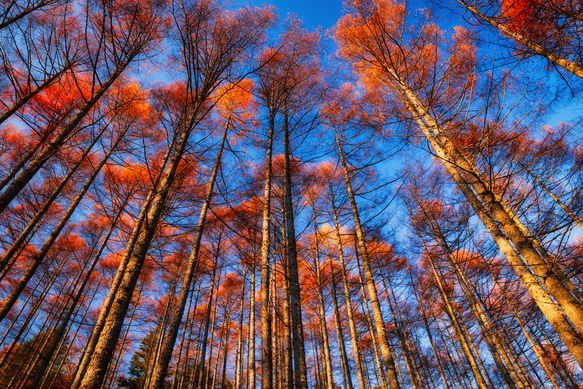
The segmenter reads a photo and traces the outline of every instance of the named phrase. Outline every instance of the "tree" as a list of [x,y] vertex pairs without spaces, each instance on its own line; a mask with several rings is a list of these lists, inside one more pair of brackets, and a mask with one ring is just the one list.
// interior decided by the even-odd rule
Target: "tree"
[[[405,33],[405,9],[403,5],[387,1],[365,1],[355,3],[350,14],[341,19],[335,35],[340,46],[342,55],[353,62],[364,81],[383,88],[394,96],[405,114],[409,114],[423,134],[500,248],[563,340],[577,360],[582,364],[579,332],[583,327],[579,319],[583,308],[543,256],[530,238],[527,230],[510,209],[491,184],[487,182],[473,164],[460,150],[448,135],[446,122],[450,121],[463,128],[468,122],[457,122],[456,107],[458,101],[473,93],[476,77],[471,71],[475,57],[474,50],[467,45],[459,51],[462,57],[451,56],[448,63],[441,64],[438,48],[438,30],[434,24],[424,24],[411,36]],[[543,285],[558,303],[552,303]],[[454,39],[454,44],[463,44],[464,39]],[[466,69],[466,77],[462,77],[461,69]],[[374,75],[382,75],[381,78],[370,78]],[[463,38],[465,32],[458,30]]]
[[[51,360],[52,367],[48,374],[48,380],[52,383],[50,388],[67,388],[70,378],[60,372],[57,366],[65,361],[65,348],[60,348],[58,351],[51,355],[47,353],[47,347],[50,343],[52,336],[52,330],[51,329],[38,333],[30,339],[19,345],[11,352],[10,359],[3,367],[4,372],[1,383],[6,387],[10,387],[14,379],[20,377],[20,372],[29,367],[30,360],[36,360],[37,356],[43,359]],[[36,372],[33,367],[33,373]]]
[[577,43],[581,21],[580,14],[581,6],[575,3],[567,2],[561,2],[548,6],[544,2],[536,0],[505,0],[501,2],[501,10],[490,17],[482,9],[496,8],[493,2],[484,2],[484,4],[474,4],[462,0],[458,2],[473,14],[475,18],[481,22],[489,24],[517,42],[526,52],[541,56],[579,77],[583,79],[583,67],[581,63],[581,45]]

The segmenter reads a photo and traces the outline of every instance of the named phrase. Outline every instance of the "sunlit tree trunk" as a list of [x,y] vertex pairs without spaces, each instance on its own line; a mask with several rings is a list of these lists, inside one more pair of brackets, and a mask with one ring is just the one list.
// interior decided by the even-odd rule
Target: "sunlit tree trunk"
[[120,285],[115,289],[110,290],[111,300],[111,305],[91,358],[79,387],[86,389],[100,387],[103,381],[107,365],[114,351],[135,286],[141,272],[151,242],[158,228],[174,178],[185,147],[189,132],[183,131],[165,169],[160,185],[152,189],[148,197],[149,201],[143,207],[147,209],[145,222],[140,230],[134,247],[128,246],[118,269],[122,273]]
[[[448,378],[446,378],[443,366],[442,367],[441,357],[438,353],[425,312],[423,307],[422,307],[415,287],[413,287],[413,293],[417,307],[418,312],[422,320],[424,325],[425,331],[430,342],[432,351],[438,368],[443,385],[445,389],[450,389],[448,382]],[[415,285],[412,274],[410,274],[412,285]]]
[[[213,270],[211,280],[211,287],[207,304],[204,321],[204,328],[202,338],[202,345],[200,361],[194,368],[198,368],[199,373],[198,378],[198,383],[197,387],[202,387],[203,378],[205,374],[205,369],[206,353],[208,342],[209,329],[211,326],[211,312],[213,312],[213,301],[215,290],[219,281],[221,272],[219,270],[219,276],[217,279],[217,268],[219,267],[220,245],[220,240],[219,238],[216,251],[213,258],[214,262]],[[213,324],[214,322],[214,314],[213,316]]]
[[[71,388],[78,388],[89,364],[111,308],[115,297],[124,277],[124,273],[131,257],[131,253],[134,249],[142,231],[142,227],[149,213],[149,204],[153,201],[155,190],[150,190],[138,216],[134,222],[134,227],[126,245],[126,249],[108,293],[103,303],[100,313],[91,333],[76,370],[74,379]],[[162,176],[167,162],[171,155],[170,149],[167,149],[166,153],[163,158],[159,170],[156,174],[154,180],[155,184]],[[176,141],[173,138],[171,142]]]
[[75,129],[98,102],[111,86],[121,75],[139,52],[137,50],[134,54],[126,58],[123,62],[119,63],[117,67],[108,78],[93,95],[79,110],[71,120],[60,129],[42,149],[14,179],[4,190],[0,195],[0,213],[4,211],[5,209],[17,195],[44,165],[46,161],[56,153]]
[[[371,337],[373,353],[377,369],[376,377],[380,378],[381,386],[384,389],[388,388],[388,387],[382,366],[382,364],[378,350],[378,346],[377,341],[375,336],[366,294],[364,287],[365,284],[361,272],[361,267],[358,252],[357,242],[355,239],[355,254],[357,265],[360,287],[362,296],[366,323]],[[412,373],[409,371],[410,375]],[[409,368],[409,365],[406,366]]]
[[121,140],[121,136],[112,147],[105,155],[89,177],[66,211],[43,244],[40,250],[35,254],[32,262],[10,294],[3,302],[0,312],[0,321],[2,321],[16,302],[18,298],[50,250],[62,231],[65,227],[97,177]]
[[255,335],[256,329],[255,325],[256,279],[255,246],[253,248],[253,263],[252,268],[250,300],[249,315],[249,322],[248,326],[249,330],[249,362],[247,367],[248,383],[248,389],[255,389],[255,383],[256,377],[255,373],[256,367],[256,350],[255,341],[256,337]]
[[241,389],[242,372],[243,358],[243,322],[245,303],[245,291],[247,280],[246,281],[247,276],[248,266],[244,264],[243,280],[241,288],[241,298],[238,325],[237,343],[236,350],[235,373],[235,389]]
[[265,162],[265,179],[263,203],[263,216],[262,235],[261,258],[261,286],[260,295],[262,351],[261,356],[261,385],[262,389],[272,389],[273,371],[271,336],[271,319],[269,311],[270,257],[270,218],[271,196],[272,166],[272,158],[273,138],[275,123],[275,113],[271,112],[269,118],[267,144]]
[[352,376],[349,367],[347,352],[344,339],[343,330],[340,318],[338,303],[336,278],[334,269],[331,265],[331,292],[333,304],[334,316],[339,350],[340,354],[343,379],[345,389],[353,389]]
[[[428,258],[432,273],[434,277],[435,284],[438,288],[441,298],[445,306],[447,314],[453,327],[464,354],[470,366],[477,384],[480,389],[487,389],[488,387],[472,351],[469,343],[459,322],[447,295],[442,286],[441,277],[438,273],[433,261],[432,255],[426,246],[426,244],[419,231],[417,230],[418,236],[422,243],[425,252]],[[416,229],[418,228],[412,217],[413,223]]]
[[386,332],[385,323],[380,306],[375,283],[370,264],[368,252],[366,245],[354,192],[352,188],[352,184],[350,175],[340,139],[337,131],[335,128],[335,134],[338,151],[344,175],[345,183],[351,206],[359,248],[362,260],[366,283],[374,317],[379,344],[385,365],[388,382],[390,389],[396,389],[400,388],[395,363],[389,345]]
[[513,389],[518,388],[522,389],[530,386],[527,381],[522,381],[508,357],[503,351],[504,347],[496,332],[490,323],[490,321],[470,287],[459,265],[451,256],[451,250],[445,241],[439,227],[429,217],[425,211],[421,202],[416,198],[420,208],[423,213],[435,239],[440,246],[449,264],[453,268],[464,295],[469,302],[473,313],[483,334],[487,345],[499,371],[509,388]]
[[547,59],[556,65],[561,67],[566,70],[583,79],[583,67],[576,63],[564,58],[521,34],[512,30],[505,25],[482,13],[476,8],[472,6],[467,2],[462,0],[458,0],[458,2],[475,15],[479,19],[486,22],[530,49],[537,54]]
[[[407,97],[412,114],[428,140],[446,168],[505,256],[542,311],[564,342],[579,364],[583,367],[583,339],[566,319],[548,294],[552,295],[578,330],[583,331],[583,308],[556,275],[516,224],[515,220],[509,215],[502,202],[487,186],[473,167],[441,131],[438,124],[425,109],[415,95],[403,85],[403,94]],[[537,278],[541,280],[548,292],[543,289]],[[468,173],[464,174],[460,173],[457,167]],[[524,263],[515,249],[521,253]]]
[[168,332],[165,334],[161,352],[153,371],[151,383],[146,387],[153,389],[162,389],[165,379],[177,336],[181,325],[188,296],[198,263],[198,258],[207,215],[211,203],[214,187],[219,170],[230,124],[230,117],[224,128],[221,140],[206,192],[204,201],[202,205],[196,230],[191,251],[182,280],[182,285],[172,313],[172,317],[168,328]]
[[[123,213],[132,193],[130,192],[120,207],[113,220],[110,227],[101,244],[84,274],[81,282],[73,298],[65,316],[61,320],[61,324],[56,328],[52,338],[51,344],[47,348],[46,355],[53,355],[64,338],[71,319],[78,307],[79,302],[86,294],[86,288],[97,263],[101,258],[102,253],[106,248],[112,234],[117,226],[119,220]],[[41,364],[37,367],[36,373],[29,385],[30,389],[39,387],[43,378],[47,373],[51,362],[49,358],[44,357]],[[75,286],[81,278],[80,274],[78,280],[75,284]]]
[[340,234],[340,225],[339,225],[337,212],[335,204],[335,200],[330,182],[329,185],[330,202],[333,213],[335,232],[335,237],[337,242],[337,246],[345,297],[345,301],[349,327],[351,336],[352,352],[354,357],[359,385],[359,389],[366,389],[366,384],[364,380],[364,374],[360,354],[360,349],[358,343],[358,337],[354,321],[352,304],[351,300],[343,248],[342,242],[342,238]]
[[[194,374],[195,367],[189,372],[190,365],[189,360],[192,333],[192,329],[194,326],[194,322],[193,318],[194,312],[191,306],[197,307],[200,294],[201,276],[195,283],[195,286],[191,292],[187,314],[186,321],[187,325],[182,334],[175,370],[172,381],[171,388],[175,389],[182,386],[184,381],[188,376]],[[185,350],[184,357],[183,356],[183,350]],[[187,336],[190,338],[186,341]]]
[[[3,254],[0,260],[0,271],[4,276],[10,267],[12,260],[15,255],[29,239],[33,231],[41,219],[45,216],[47,212],[61,193],[64,188],[84,162],[95,144],[99,141],[107,126],[103,126],[105,127],[97,134],[89,145],[85,149],[82,155],[74,165],[70,168],[68,172],[59,183],[57,187],[55,188],[42,206],[35,214],[15,240]],[[127,130],[122,132],[118,139],[118,143],[125,134]]]
[[316,275],[316,284],[318,299],[318,312],[322,336],[322,340],[324,352],[324,365],[326,377],[327,389],[333,389],[333,381],[332,364],[326,319],[326,315],[324,307],[324,300],[322,288],[322,283],[320,271],[320,252],[318,238],[318,229],[316,212],[314,208],[313,209],[314,240],[315,254],[314,259],[314,263]]

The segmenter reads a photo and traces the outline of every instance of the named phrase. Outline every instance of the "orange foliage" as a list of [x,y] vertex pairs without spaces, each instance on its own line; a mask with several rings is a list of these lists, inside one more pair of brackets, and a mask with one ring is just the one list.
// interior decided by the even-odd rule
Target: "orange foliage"
[[216,107],[217,112],[222,119],[227,121],[229,126],[237,130],[236,136],[230,140],[233,143],[247,132],[258,126],[259,124],[256,118],[258,109],[258,105],[252,93],[253,87],[253,79],[245,79],[235,84],[226,84],[220,87],[215,91]]
[[508,27],[515,32],[534,40],[539,40],[545,36],[548,27],[541,18],[542,4],[540,0],[502,0],[502,16],[506,21]]
[[25,154],[31,146],[30,138],[11,124],[6,124],[0,128],[0,167],[9,169],[12,166],[20,161],[21,156]]
[[[473,85],[474,77],[473,71],[476,55],[476,51],[471,39],[471,34],[460,28],[455,28],[452,40],[444,39],[443,33],[436,24],[428,20],[414,25],[407,25],[406,11],[404,3],[390,0],[358,0],[347,6],[350,13],[340,19],[334,32],[334,37],[339,48],[339,55],[350,62],[361,86],[371,94],[379,96],[380,103],[387,98],[387,93],[394,94],[399,102],[406,98],[402,94],[403,86],[416,91],[417,96],[426,104],[452,104],[461,93]],[[443,54],[444,47],[451,55],[446,59]],[[401,110],[406,112],[406,107],[402,105]],[[428,88],[423,92],[419,91],[423,88]],[[385,93],[379,93],[382,89]]]
[[222,281],[218,293],[223,296],[234,296],[239,294],[243,280],[242,281],[241,277],[234,272],[231,272],[220,278],[222,279]]
[[70,114],[75,110],[81,107],[84,102],[91,97],[92,92],[91,79],[90,75],[80,73],[73,75],[67,73],[56,82],[34,97],[27,107],[42,118],[47,122],[51,122],[57,120]]

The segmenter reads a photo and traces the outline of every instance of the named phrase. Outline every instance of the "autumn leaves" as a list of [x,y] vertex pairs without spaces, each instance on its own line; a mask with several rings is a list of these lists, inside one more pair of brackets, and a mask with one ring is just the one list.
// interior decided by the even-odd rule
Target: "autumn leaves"
[[[485,47],[471,26],[443,29],[428,11],[412,15],[404,3],[388,0],[347,1],[345,14],[330,33],[338,47],[338,59],[350,71],[330,72],[320,31],[308,32],[294,16],[278,24],[273,8],[230,8],[213,1],[92,1],[85,3],[42,0],[10,3],[1,13],[0,220],[3,231],[0,264],[2,348],[0,352],[0,383],[16,387],[115,387],[140,336],[148,352],[134,380],[119,380],[119,386],[133,382],[147,388],[226,386],[231,377],[236,387],[290,388],[335,387],[341,379],[346,388],[497,387],[569,386],[579,375],[571,361],[583,366],[580,258],[568,235],[580,222],[580,141],[575,124],[537,130],[538,123],[521,109],[522,100],[537,103],[536,114],[558,103],[531,98],[531,86],[508,66],[484,67]],[[571,72],[562,76],[581,77],[576,5],[504,0],[500,8],[459,2],[477,20],[499,29],[514,44]],[[398,167],[390,197],[377,185],[390,157]],[[149,75],[164,74],[159,84],[147,84]],[[532,30],[532,20],[540,20],[544,31]],[[23,358],[34,345],[39,357]],[[10,376],[18,368],[26,372],[22,377]],[[388,239],[389,226],[398,232]]]

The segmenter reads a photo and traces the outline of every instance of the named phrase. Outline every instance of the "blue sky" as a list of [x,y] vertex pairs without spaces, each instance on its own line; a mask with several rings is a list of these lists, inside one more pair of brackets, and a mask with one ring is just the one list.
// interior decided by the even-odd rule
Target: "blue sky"
[[[254,5],[263,5],[267,4],[274,5],[277,9],[278,13],[282,19],[286,18],[287,14],[291,12],[297,15],[300,19],[304,21],[307,29],[312,30],[319,26],[327,29],[332,27],[340,17],[342,13],[343,1],[339,0],[271,0],[247,0],[247,3]],[[243,0],[241,4],[245,3]]]

